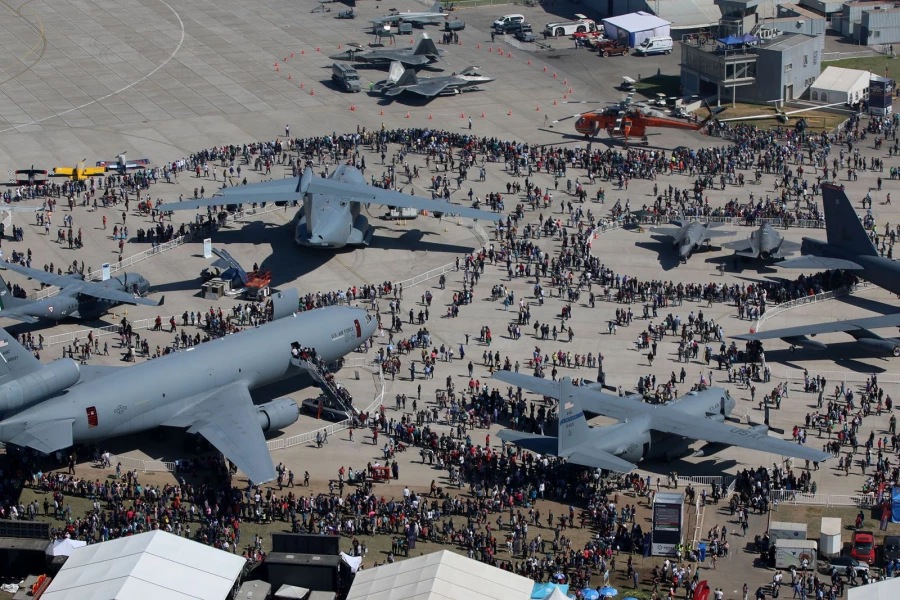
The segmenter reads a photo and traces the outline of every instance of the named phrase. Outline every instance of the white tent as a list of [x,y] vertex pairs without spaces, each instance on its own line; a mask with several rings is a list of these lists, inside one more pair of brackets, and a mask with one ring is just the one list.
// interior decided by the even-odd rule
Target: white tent
[[900,578],[893,578],[867,585],[848,588],[847,595],[847,600],[896,600],[900,595]]
[[293,600],[304,600],[309,595],[310,590],[302,587],[285,584],[279,588],[275,595],[275,598]]
[[374,568],[358,571],[346,600],[427,600],[471,598],[482,600],[526,600],[530,597],[534,582],[527,578],[485,564],[445,550]]
[[605,34],[609,39],[618,40],[630,47],[638,47],[646,38],[671,36],[671,23],[655,15],[641,11],[608,18],[603,20]]
[[73,540],[69,538],[54,541],[52,545],[47,548],[46,553],[51,556],[70,556],[75,549],[86,546],[88,544],[84,541],[78,540]]
[[561,591],[557,586],[546,600],[570,600],[568,596]]
[[158,530],[75,549],[42,596],[46,600],[144,600],[151,597],[155,600],[223,600],[231,595],[232,590],[245,564],[244,558]]
[[810,87],[810,99],[824,103],[834,103],[843,102],[849,104],[855,103],[868,97],[869,81],[872,74],[867,71],[829,66],[824,70]]

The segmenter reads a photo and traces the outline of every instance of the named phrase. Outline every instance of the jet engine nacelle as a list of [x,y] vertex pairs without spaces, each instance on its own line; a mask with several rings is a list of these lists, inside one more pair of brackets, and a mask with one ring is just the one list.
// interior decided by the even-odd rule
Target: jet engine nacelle
[[268,403],[257,406],[259,422],[260,426],[265,433],[271,430],[280,430],[289,426],[296,422],[300,414],[300,410],[296,402],[289,398],[281,398]]
[[823,350],[827,348],[825,343],[810,339],[807,336],[801,335],[799,336],[794,336],[782,338],[783,341],[791,345],[791,351],[792,353],[795,347],[802,347],[819,350]]
[[80,375],[79,365],[71,358],[63,358],[50,363],[39,370],[17,378],[0,386],[0,413],[4,413],[25,408],[48,398],[70,387],[78,382]]
[[714,442],[707,442],[691,455],[694,457],[709,457],[731,446],[729,444]]
[[877,339],[863,338],[856,341],[858,343],[868,350],[881,353],[890,353],[895,357],[900,357],[900,345],[895,341],[887,339]]

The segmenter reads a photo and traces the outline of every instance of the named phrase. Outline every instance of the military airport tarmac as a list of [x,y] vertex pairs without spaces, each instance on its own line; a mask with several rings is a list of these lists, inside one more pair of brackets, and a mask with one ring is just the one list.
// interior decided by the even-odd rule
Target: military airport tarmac
[[[618,102],[623,94],[613,87],[625,76],[678,75],[678,56],[600,58],[564,39],[550,41],[551,50],[522,49],[518,43],[491,41],[490,24],[501,13],[522,12],[537,26],[558,18],[539,9],[510,5],[454,11],[467,25],[438,68],[457,72],[472,64],[496,80],[480,91],[438,98],[427,104],[385,103],[364,93],[346,95],[332,87],[328,55],[352,42],[369,43],[364,21],[386,13],[387,3],[359,3],[355,21],[333,18],[344,5],[328,3],[331,12],[310,12],[318,3],[275,0],[260,3],[142,0],[82,3],[60,1],[5,5],[0,31],[0,172],[30,167],[49,168],[111,159],[123,151],[161,166],[214,146],[284,139],[288,124],[291,137],[352,134],[362,129],[428,128],[535,144],[584,148],[590,141],[575,134],[571,121],[550,129],[544,123],[584,109],[563,104],[567,99]],[[528,324],[517,341],[506,333],[520,299],[533,300],[533,278],[507,278],[505,265],[487,265],[471,305],[462,306],[459,318],[444,317],[453,294],[462,289],[462,271],[447,272],[447,289],[439,289],[437,278],[403,288],[402,320],[428,290],[435,296],[427,326],[436,346],[465,347],[466,361],[438,362],[434,379],[410,381],[406,362],[396,378],[386,377],[384,403],[389,417],[400,418],[393,401],[399,393],[413,398],[421,384],[423,404],[430,405],[450,375],[458,392],[467,386],[469,359],[481,385],[491,385],[479,335],[485,325],[494,333],[490,351],[526,366],[536,345],[542,352],[603,353],[607,384],[631,392],[642,375],[655,374],[661,383],[684,366],[687,382],[676,387],[681,394],[708,375],[739,400],[736,414],[762,422],[757,400],[796,371],[827,374],[829,396],[840,376],[857,385],[875,373],[890,396],[900,398],[897,359],[867,354],[842,333],[816,338],[839,342],[836,354],[799,349],[792,354],[780,340],[765,345],[772,382],[756,384],[756,403],[745,386],[729,383],[726,372],[698,358],[679,365],[673,336],[662,341],[652,366],[634,342],[646,326],[640,303],[629,305],[600,300],[590,309],[584,293],[565,323],[574,330],[574,341],[535,340]],[[368,209],[377,230],[370,248],[333,251],[299,248],[293,243],[293,206],[227,225],[211,236],[214,246],[225,248],[246,267],[262,263],[274,272],[273,288],[297,287],[302,295],[407,280],[498,242],[490,224],[482,223],[487,241],[457,219],[423,216],[400,223],[380,220],[381,208]],[[590,253],[620,276],[708,285],[796,278],[801,272],[744,264],[736,271],[729,251],[698,252],[680,266],[669,242],[645,229],[598,231]],[[23,242],[3,238],[2,252],[33,252],[32,267],[84,263],[95,271],[120,255],[111,228],[125,221],[130,235],[121,255],[134,256],[151,246],[134,240],[134,232],[154,226],[150,218],[136,213],[133,195],[131,208],[62,207],[53,215],[53,231],[70,215],[85,244],[76,251],[59,244],[27,213],[13,213],[12,224],[25,228]],[[182,313],[232,307],[240,300],[200,298],[200,271],[212,261],[203,258],[201,237],[128,267],[151,281],[151,298],[166,296],[164,307],[122,306],[94,327],[129,320],[176,317],[180,327]],[[566,191],[566,178],[584,183],[589,200],[603,187],[606,201],[577,205],[602,220],[618,199],[635,210],[654,201],[653,186],[692,187],[694,179],[688,173],[630,180],[626,191],[611,181],[588,182],[584,172],[572,167],[558,183],[547,172],[535,173],[533,180],[554,195],[552,206],[538,213],[566,222],[559,201],[575,201]],[[271,455],[299,476],[306,470],[320,490],[344,465],[359,469],[382,454],[367,431],[358,431],[351,443],[345,431],[332,438],[324,451],[305,444]],[[765,321],[766,329],[896,311],[896,297],[869,285],[849,296],[794,309]],[[860,200],[871,190],[878,233],[900,222],[900,211],[884,201],[893,188],[886,149],[876,150],[870,138],[854,144],[863,157],[885,158],[885,172],[859,171],[858,181],[842,181],[861,215]],[[647,465],[652,474],[719,475],[781,462],[781,456],[727,449],[716,456]],[[671,312],[683,320],[702,311],[729,335],[748,332],[755,322],[739,318],[734,303],[686,301],[683,305],[660,308],[657,322]],[[216,161],[216,174],[198,178],[184,170],[172,184],[160,179],[141,198],[174,202],[203,185],[207,195],[222,185],[225,169]],[[501,191],[508,213],[520,200],[507,196],[507,182],[525,182],[505,170],[503,163],[487,163],[485,182],[471,176],[450,199],[464,204],[469,187],[478,198]],[[151,434],[110,441],[107,447],[118,455],[171,461],[182,458],[164,436]],[[790,395],[771,416],[771,424],[788,432],[815,409],[816,395],[801,392],[802,379],[789,379]],[[710,206],[780,195],[770,174],[757,183],[743,185],[705,190]],[[730,142],[693,132],[657,130],[649,137],[649,150],[722,146]],[[424,490],[440,473],[422,462],[415,450],[399,455],[400,484]],[[856,469],[844,478],[827,462],[814,477],[820,493],[856,494],[865,479]],[[350,368],[337,374],[360,408],[372,403],[378,384],[367,372]],[[65,322],[51,329],[2,320],[10,332],[48,336],[87,329],[84,323]],[[548,296],[543,305],[531,304],[532,319],[560,327],[563,299]],[[422,174],[410,184],[415,193],[426,196],[434,170],[419,153],[404,158]],[[110,356],[93,356],[90,364],[122,365],[117,335],[99,338],[110,345]],[[252,183],[291,175],[280,163],[268,175],[245,164],[242,176]],[[607,325],[619,308],[634,310],[634,322],[610,335]],[[378,152],[365,147],[367,180],[386,172]],[[280,435],[286,437],[312,430],[323,423],[305,415]],[[509,312],[489,293],[493,285],[504,285],[516,295]],[[824,229],[792,228],[781,232],[790,240],[825,237]],[[297,390],[288,383],[263,396],[314,397],[316,389]],[[171,344],[173,333],[146,331],[151,348]],[[472,433],[474,443],[498,443],[495,426]],[[37,285],[7,270],[2,278],[33,293]],[[596,379],[596,369],[560,368],[560,375]],[[63,344],[45,345],[41,361],[62,357]],[[360,69],[364,85],[384,78],[385,70]],[[554,255],[560,251],[560,239],[541,238],[537,244]],[[404,10],[426,10],[425,4],[406,0],[389,5]],[[724,576],[730,591],[743,576],[739,568]],[[193,221],[192,211],[173,215],[173,226]],[[385,323],[391,323],[387,296],[378,303]],[[77,472],[93,479],[98,471],[83,462]],[[593,146],[619,148],[603,133]],[[734,241],[748,236],[752,228],[739,225]],[[438,27],[425,26],[437,42],[442,37]],[[153,474],[148,481],[172,481],[169,475]],[[761,584],[772,577],[761,571],[753,577]],[[409,45],[411,37],[398,35],[393,43]],[[864,422],[860,437],[868,436],[872,421]],[[576,8],[557,3],[557,15]],[[385,333],[368,357],[388,342]],[[399,146],[389,144],[388,164]],[[334,167],[328,158],[316,171]],[[401,174],[398,188],[411,186]],[[524,223],[537,221],[528,209]],[[808,443],[820,444],[811,429]]]

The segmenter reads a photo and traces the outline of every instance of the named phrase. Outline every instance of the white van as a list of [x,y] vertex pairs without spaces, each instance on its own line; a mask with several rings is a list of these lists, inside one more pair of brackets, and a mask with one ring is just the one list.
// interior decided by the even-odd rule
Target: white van
[[673,42],[672,38],[668,36],[662,37],[651,37],[646,39],[634,49],[634,52],[641,55],[658,54],[658,53],[671,54],[673,47]]
[[508,14],[510,15],[505,15],[499,18],[493,22],[493,29],[500,29],[504,27],[508,24],[518,22],[525,22],[525,17],[521,14]]

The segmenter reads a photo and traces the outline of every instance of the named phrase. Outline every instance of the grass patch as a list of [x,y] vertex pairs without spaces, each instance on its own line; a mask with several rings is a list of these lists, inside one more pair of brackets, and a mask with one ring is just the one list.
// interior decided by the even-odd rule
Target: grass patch
[[897,59],[882,55],[876,55],[872,56],[859,57],[826,62],[821,62],[822,70],[830,66],[868,71],[878,76],[884,76],[886,67],[888,70],[888,76],[893,77],[900,75],[900,63],[896,62]]
[[668,97],[680,95],[680,89],[681,81],[679,75],[654,75],[649,77],[644,77],[635,84],[636,91],[647,98],[654,99],[658,93],[664,94]]
[[[842,526],[841,533],[841,542],[846,545],[850,543],[855,527],[855,521],[860,509],[852,507],[829,507],[779,504],[777,512],[771,512],[771,521],[807,523],[807,539],[819,540],[821,533],[821,521],[822,517],[840,518]],[[880,531],[878,519],[874,518],[872,509],[862,509],[865,517],[863,530],[873,532],[877,545],[883,545],[884,537],[888,535],[897,535],[897,525],[890,524],[886,532]]]

